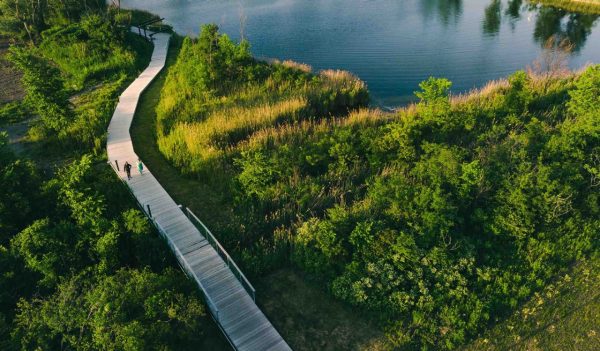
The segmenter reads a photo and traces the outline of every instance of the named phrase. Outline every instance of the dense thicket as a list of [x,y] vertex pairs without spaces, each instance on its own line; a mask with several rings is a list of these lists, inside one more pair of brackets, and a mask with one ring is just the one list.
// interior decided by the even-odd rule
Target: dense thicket
[[[85,156],[60,170],[54,179],[42,182],[31,162],[17,160],[6,151],[6,143],[1,143],[0,149],[5,155],[0,166],[2,190],[11,195],[1,197],[0,210],[3,237],[0,246],[1,275],[0,314],[3,320],[0,331],[3,336],[3,349],[63,349],[94,350],[103,348],[136,350],[149,349],[179,349],[189,347],[202,338],[204,307],[194,285],[173,269],[166,247],[152,229],[144,215],[134,208],[132,200],[106,166],[99,165],[89,156]],[[24,210],[11,217],[12,211]]]
[[[323,84],[322,77],[279,65],[268,66],[248,59],[243,53],[246,44],[235,47],[226,39],[208,40],[206,27],[197,43],[187,39],[177,64],[170,70],[158,109],[158,142],[162,153],[186,174],[194,174],[227,194],[228,208],[214,208],[214,213],[227,211],[227,223],[216,229],[231,246],[237,248],[247,270],[264,271],[289,262],[325,284],[334,296],[380,316],[387,326],[388,336],[397,346],[409,349],[453,349],[481,331],[487,325],[502,318],[574,261],[596,251],[600,226],[600,66],[592,66],[580,74],[538,76],[520,72],[476,95],[450,100],[450,81],[432,78],[422,83],[417,105],[392,115],[370,110],[354,111],[344,118],[328,118],[343,109],[305,109],[313,103],[320,107],[323,100],[307,93],[290,109],[277,109],[273,96],[296,96],[290,86],[311,88],[314,81]],[[247,128],[246,120],[281,113],[287,118],[265,118]],[[268,102],[268,108],[256,109],[253,101]],[[267,72],[266,79],[260,74],[248,75],[258,67]],[[224,66],[214,65],[219,57],[229,57]],[[281,70],[286,73],[280,82],[272,76]],[[361,94],[352,93],[342,101],[352,101]],[[209,154],[220,162],[205,162]],[[349,103],[346,112],[361,105]],[[327,95],[345,96],[339,90]]]
[[90,13],[105,13],[107,8],[106,1],[100,0],[89,0],[85,1],[73,0],[0,0],[0,33],[8,36],[15,40],[28,39],[32,42],[39,40],[41,32],[53,26],[67,25],[73,22],[77,22],[83,16]]
[[[35,28],[35,45],[23,45],[11,48],[11,59],[22,72],[28,110],[39,117],[30,131],[28,142],[41,146],[32,154],[48,163],[47,159],[59,160],[64,166],[39,166],[25,154],[18,158],[11,150],[5,134],[0,134],[0,350],[99,350],[172,350],[195,349],[206,336],[208,318],[196,288],[176,267],[169,251],[100,154],[107,125],[120,92],[148,61],[151,44],[117,26],[110,13],[99,12],[105,5],[92,9],[87,7],[94,2],[60,1],[52,8],[53,2],[3,1],[0,8],[3,21],[10,15],[5,6],[40,5],[44,19],[26,18],[27,29]],[[18,42],[22,33],[15,32],[3,22],[0,26]]]
[[22,81],[26,92],[24,106],[40,117],[30,132],[32,140],[44,140],[64,147],[83,146],[88,147],[93,146],[99,152],[105,128],[114,108],[117,95],[133,75],[146,65],[150,46],[141,38],[116,25],[112,15],[94,12],[86,15],[81,15],[79,21],[52,27],[43,32],[38,46],[12,46],[9,58],[23,73]]

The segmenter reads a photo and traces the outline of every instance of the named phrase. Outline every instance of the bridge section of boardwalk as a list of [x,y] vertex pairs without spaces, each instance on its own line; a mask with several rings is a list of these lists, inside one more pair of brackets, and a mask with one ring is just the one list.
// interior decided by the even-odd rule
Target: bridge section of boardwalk
[[[107,148],[108,159],[120,178],[125,182],[138,202],[169,244],[181,266],[197,284],[204,295],[209,311],[234,349],[239,350],[290,350],[290,348],[255,303],[254,289],[207,228],[188,210],[178,206],[153,175],[150,169],[144,169],[143,174],[139,174],[136,165],[138,158],[134,151],[129,131],[140,95],[162,69],[165,64],[170,36],[166,34],[153,34],[154,49],[151,61],[147,68],[121,95],[108,129]],[[126,161],[132,165],[132,179],[128,181],[122,167]],[[198,228],[192,221],[196,221]]]

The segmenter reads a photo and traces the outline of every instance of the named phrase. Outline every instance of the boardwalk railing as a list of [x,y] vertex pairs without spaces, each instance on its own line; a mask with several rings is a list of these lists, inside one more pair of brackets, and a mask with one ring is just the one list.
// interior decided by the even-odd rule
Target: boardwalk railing
[[[166,241],[169,246],[176,254],[177,261],[182,270],[189,277],[194,277],[193,270],[188,265],[180,251],[172,242],[163,227],[155,220],[151,213],[151,210],[149,206],[146,207],[140,203],[136,196],[134,195],[126,181],[119,175],[118,164],[115,160],[115,164],[109,161],[108,163],[116,174],[118,178],[133,198],[138,206],[147,216],[155,227],[159,232],[162,238]],[[209,311],[214,319],[218,322],[219,328],[220,326],[219,311],[214,302],[210,297],[202,283],[198,279],[194,279],[198,285],[209,308]],[[195,218],[196,216],[191,213]],[[207,238],[209,242],[211,241]]]
[[[184,259],[182,254],[174,243],[170,239],[166,232],[158,222],[151,218],[152,222],[158,230],[161,235],[167,242],[171,249],[176,253],[176,257],[179,263],[184,269],[188,275],[193,277],[194,273],[192,269]],[[203,295],[211,313],[215,319],[220,326],[219,311],[214,302],[207,293],[206,289],[203,285],[198,279],[194,279],[197,283],[203,293]]]
[[186,214],[194,224],[195,221],[197,227],[217,252],[226,262],[228,266],[239,281],[246,290],[253,298],[255,303],[256,291],[255,289],[233,260],[231,257],[211,232],[204,224],[190,209],[186,207]]
[[148,68],[122,93],[108,128],[107,145],[107,155],[111,165],[128,190],[132,193],[142,211],[148,216],[154,226],[167,243],[185,275],[194,280],[204,298],[206,308],[233,348],[240,351],[287,351],[292,350],[256,304],[254,288],[209,230],[190,210],[177,204],[161,185],[148,168],[143,174],[135,172],[129,181],[122,169],[126,160],[138,160],[139,156],[135,153],[129,132],[140,95],[164,67],[167,55],[170,35],[158,34],[154,36],[154,50]]

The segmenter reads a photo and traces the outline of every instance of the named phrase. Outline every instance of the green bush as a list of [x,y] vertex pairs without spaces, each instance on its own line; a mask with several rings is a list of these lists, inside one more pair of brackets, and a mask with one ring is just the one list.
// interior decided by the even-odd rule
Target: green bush
[[[170,118],[158,133],[162,152],[184,173],[222,175],[205,183],[224,183],[230,199],[230,227],[218,228],[222,235],[240,248],[241,258],[250,271],[273,268],[287,261],[324,285],[338,298],[379,316],[386,326],[388,338],[399,348],[411,350],[455,349],[479,334],[486,326],[499,321],[551,281],[575,260],[598,251],[599,215],[598,197],[600,141],[598,137],[598,65],[578,75],[541,78],[518,72],[480,94],[453,98],[449,95],[450,81],[432,78],[422,83],[418,104],[391,116],[373,110],[355,111],[332,120],[315,113],[314,104],[333,114],[357,96],[342,84],[326,83],[323,77],[266,66],[276,72],[266,76],[265,88],[254,88],[262,78],[244,77],[246,90],[236,94],[236,107],[230,107],[230,96],[207,84],[198,92],[193,92],[191,81],[183,84],[190,100],[175,103],[168,84],[187,80],[177,66],[170,73],[158,110],[159,118]],[[283,90],[271,88],[278,79],[278,87],[319,85],[299,103],[300,111],[278,122],[242,129],[241,136],[220,137],[248,120],[264,110],[239,107],[243,98],[262,96],[265,90],[272,99]],[[205,56],[184,61],[191,67]],[[340,91],[345,92],[344,99],[335,100]],[[304,116],[322,116],[308,121]],[[211,156],[218,162],[204,162]]]
[[83,87],[121,73],[133,73],[136,69],[136,56],[133,51],[129,49],[125,43],[126,34],[124,30],[107,21],[98,15],[90,15],[82,18],[81,22],[75,23],[65,26],[56,26],[42,33],[42,40],[39,47],[40,54],[46,58],[51,60],[65,73],[66,79],[65,85],[68,89],[79,90]]
[[26,105],[26,104],[17,101],[13,102],[7,103],[0,106],[0,125],[16,123],[20,122],[30,116],[30,112]]
[[[191,349],[206,339],[205,330],[212,327],[196,289],[178,270],[168,248],[135,205],[134,200],[104,160],[104,136],[118,96],[124,87],[148,61],[152,45],[146,41],[115,27],[111,13],[89,13],[106,7],[105,1],[49,1],[37,1],[34,6],[57,5],[50,8],[40,8],[47,17],[37,25],[31,39],[40,47],[22,45],[11,49],[12,59],[23,72],[27,104],[2,108],[2,123],[6,114],[15,114],[25,107],[40,117],[30,131],[30,141],[42,141],[34,156],[43,158],[43,168],[25,158],[19,159],[8,149],[6,133],[0,133],[0,290],[0,350],[59,349]],[[8,14],[3,6],[8,3],[20,5],[26,2],[0,1],[0,32]],[[65,163],[63,167],[51,167],[52,162]]]
[[170,69],[161,93],[161,98],[157,107],[157,123],[158,145],[164,156],[186,174],[199,176],[218,163],[220,158],[229,158],[238,151],[239,147],[252,140],[253,135],[272,127],[290,125],[308,120],[347,115],[351,111],[368,104],[368,93],[364,84],[350,73],[338,71],[325,71],[315,76],[307,71],[307,67],[289,62],[268,64],[252,58],[246,41],[235,45],[225,34],[219,34],[217,25],[205,25],[198,39],[185,38],[176,63]]
[[64,137],[64,132],[73,117],[69,102],[67,93],[63,87],[63,81],[59,71],[47,61],[28,50],[12,46],[9,58],[23,73],[22,83],[26,92],[25,100],[27,104],[40,118],[41,123],[48,133],[62,134],[61,137]]

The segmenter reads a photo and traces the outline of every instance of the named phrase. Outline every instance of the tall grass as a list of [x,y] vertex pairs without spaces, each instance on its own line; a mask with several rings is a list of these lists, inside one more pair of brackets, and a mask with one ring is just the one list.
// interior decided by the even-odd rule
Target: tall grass
[[[110,77],[134,73],[146,63],[142,59],[150,48],[142,43],[143,39],[116,27],[97,15],[90,15],[83,18],[81,22],[63,26],[56,26],[42,33],[43,39],[39,48],[39,53],[46,58],[52,60],[64,72],[68,89],[76,91],[92,84],[100,82]],[[136,50],[142,51],[144,55],[135,55]]]
[[299,118],[301,111],[307,107],[306,100],[300,98],[283,100],[272,104],[267,104],[251,107],[233,107],[214,112],[202,122],[183,122],[176,124],[169,134],[159,139],[159,148],[164,154],[171,155],[170,159],[178,166],[183,168],[186,173],[196,173],[201,171],[201,165],[208,161],[224,156],[226,151],[256,131],[271,125]]
[[600,0],[530,0],[530,2],[535,3],[557,7],[573,12],[580,12],[592,14],[596,14],[600,15]]
[[157,109],[157,128],[159,149],[169,161],[181,169],[182,173],[199,175],[218,160],[236,153],[237,145],[247,145],[255,133],[263,133],[271,128],[284,128],[306,121],[347,115],[351,111],[368,103],[368,93],[364,83],[348,72],[329,70],[313,74],[310,66],[289,61],[265,63],[251,58],[244,43],[239,45],[233,44],[224,34],[212,39],[218,44],[214,51],[208,52],[201,36],[199,40],[186,39],[176,64],[169,71]]

